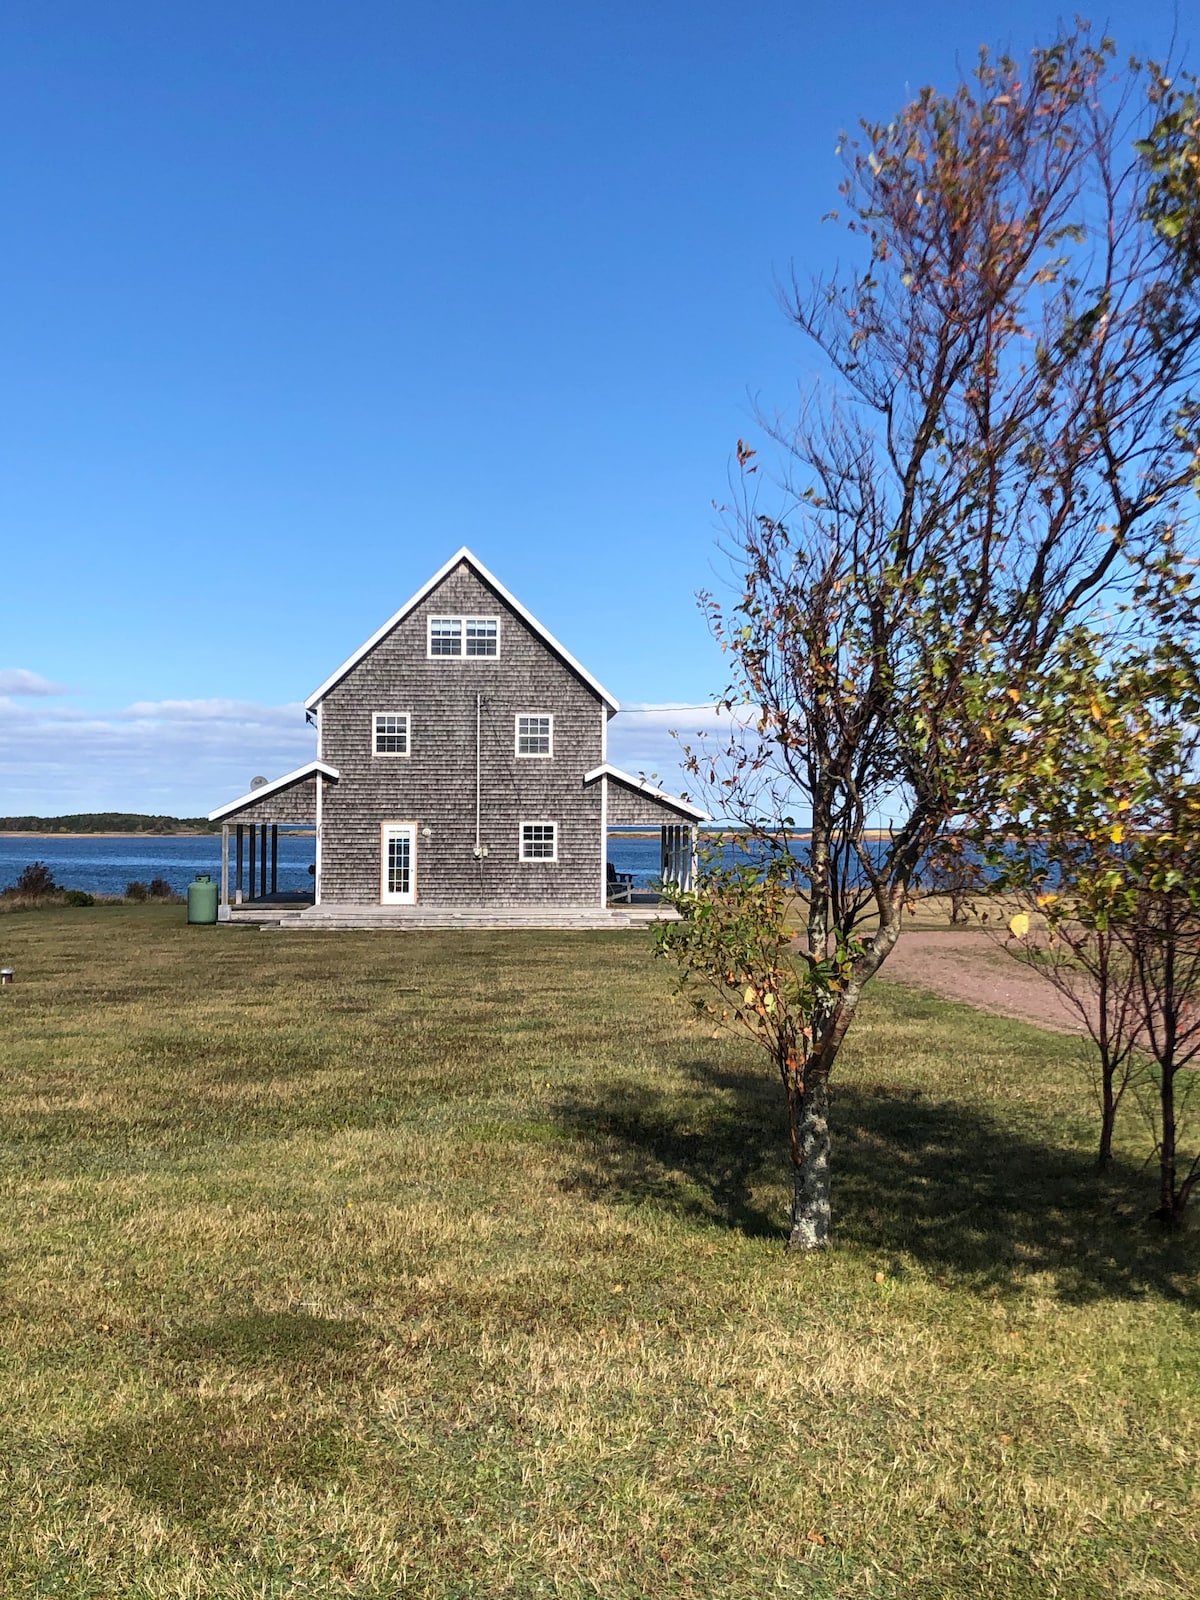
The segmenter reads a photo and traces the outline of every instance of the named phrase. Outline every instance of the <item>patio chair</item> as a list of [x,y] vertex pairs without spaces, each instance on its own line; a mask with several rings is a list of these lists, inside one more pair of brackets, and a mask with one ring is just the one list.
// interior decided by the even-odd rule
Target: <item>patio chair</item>
[[610,861],[607,865],[607,898],[610,903],[624,902],[632,904],[633,884],[633,875],[629,873],[618,873]]

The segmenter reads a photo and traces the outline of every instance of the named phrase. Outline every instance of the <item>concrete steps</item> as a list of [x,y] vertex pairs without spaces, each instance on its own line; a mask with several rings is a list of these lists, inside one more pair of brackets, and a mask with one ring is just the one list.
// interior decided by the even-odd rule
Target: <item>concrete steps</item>
[[265,930],[292,931],[336,930],[341,929],[414,932],[455,929],[606,930],[641,927],[660,919],[676,920],[676,914],[664,907],[625,907],[608,910],[585,908],[548,908],[536,911],[526,908],[464,907],[448,908],[326,905],[295,910],[257,908],[249,915],[235,909],[232,922],[253,922]]

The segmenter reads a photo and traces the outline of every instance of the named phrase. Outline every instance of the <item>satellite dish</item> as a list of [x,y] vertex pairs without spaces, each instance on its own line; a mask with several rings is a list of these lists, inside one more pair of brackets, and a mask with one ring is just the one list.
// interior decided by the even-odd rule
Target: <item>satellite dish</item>
[[250,789],[255,790],[268,784],[268,779],[263,776],[254,776],[250,782]]

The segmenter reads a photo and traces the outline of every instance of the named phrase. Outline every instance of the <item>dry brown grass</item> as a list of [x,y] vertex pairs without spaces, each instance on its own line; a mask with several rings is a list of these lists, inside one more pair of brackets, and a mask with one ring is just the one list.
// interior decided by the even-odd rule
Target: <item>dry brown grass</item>
[[19,976],[0,996],[5,1073],[5,1386],[0,1593],[92,1597],[430,1596],[1098,1595],[1182,1596],[1200,1587],[1193,1442],[1200,1415],[1195,1236],[1167,1241],[1149,1231],[1135,1127],[1110,1183],[1092,1177],[1085,1099],[1061,1040],[901,992],[881,992],[854,1043],[837,1104],[839,1248],[819,1261],[786,1258],[782,1127],[775,1089],[738,1046],[686,1021],[639,935],[276,935],[184,927],[179,911],[142,908],[50,913],[7,921],[1,957]]

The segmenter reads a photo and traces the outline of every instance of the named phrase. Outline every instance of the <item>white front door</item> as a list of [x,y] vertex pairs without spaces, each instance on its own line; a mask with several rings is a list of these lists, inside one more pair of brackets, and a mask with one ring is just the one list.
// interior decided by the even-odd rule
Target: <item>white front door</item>
[[381,902],[385,904],[414,904],[416,897],[416,824],[385,823],[382,827]]

